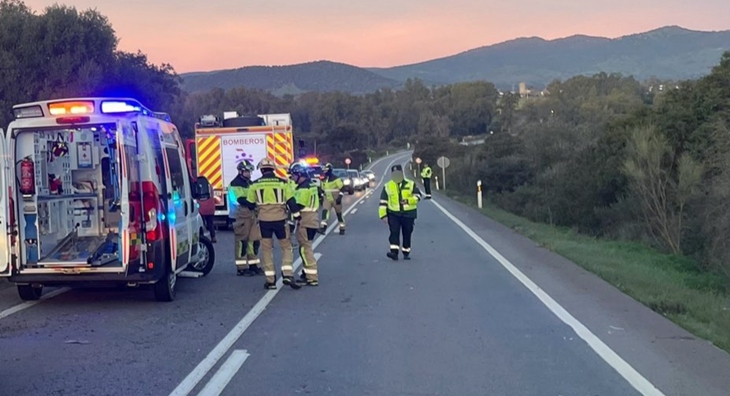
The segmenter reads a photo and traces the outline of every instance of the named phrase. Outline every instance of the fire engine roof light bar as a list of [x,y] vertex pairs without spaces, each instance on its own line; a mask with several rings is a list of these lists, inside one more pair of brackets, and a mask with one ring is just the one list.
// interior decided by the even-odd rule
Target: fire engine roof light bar
[[33,105],[35,106],[22,107],[14,109],[14,115],[16,119],[27,118],[33,118],[44,117],[42,109],[40,105]]

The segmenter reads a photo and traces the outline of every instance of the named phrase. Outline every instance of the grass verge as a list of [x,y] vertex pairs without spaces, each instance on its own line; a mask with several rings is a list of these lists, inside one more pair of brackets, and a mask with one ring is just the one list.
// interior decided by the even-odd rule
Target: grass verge
[[[723,350],[730,352],[730,296],[727,279],[720,275],[701,271],[691,258],[660,253],[644,245],[634,242],[599,239],[577,233],[571,230],[534,222],[511,213],[485,202],[482,212],[489,217],[511,228],[546,248],[565,257],[585,269],[594,273],[623,292],[697,336],[707,340]],[[474,198],[450,193],[451,198],[476,208]]]

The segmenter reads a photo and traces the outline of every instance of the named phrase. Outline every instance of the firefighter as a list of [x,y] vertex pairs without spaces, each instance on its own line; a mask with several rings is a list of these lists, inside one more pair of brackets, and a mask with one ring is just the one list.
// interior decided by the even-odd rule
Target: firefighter
[[301,215],[297,225],[296,235],[299,245],[299,251],[303,264],[303,270],[301,278],[298,282],[311,286],[318,286],[318,275],[317,264],[313,250],[313,242],[319,227],[318,216],[318,212],[320,205],[320,189],[312,181],[309,176],[308,171],[305,167],[300,164],[293,164],[290,168],[289,172],[293,179],[297,184],[294,194],[296,202],[300,210]]
[[428,164],[424,162],[424,166],[422,170],[421,175],[423,182],[423,183],[425,190],[425,198],[427,199],[431,199],[431,186],[432,170]]
[[[296,224],[294,220],[293,213],[289,212],[288,220],[287,223],[290,231],[292,247],[297,249],[298,243],[295,233]],[[289,184],[290,188],[294,191],[297,187],[296,177],[290,173],[293,166],[298,163],[292,163],[289,167],[289,178],[287,181]]]
[[324,233],[327,227],[331,209],[334,208],[339,224],[339,231],[340,235],[344,235],[345,231],[345,224],[342,213],[342,201],[344,194],[344,184],[342,180],[334,174],[332,165],[329,163],[324,166],[325,173],[325,177],[321,184],[325,194],[325,199],[323,203],[323,207],[320,232]]
[[[391,250],[386,255],[393,260],[398,260],[400,249],[405,260],[410,260],[411,246],[411,237],[417,215],[417,205],[421,198],[421,193],[414,181],[405,179],[401,165],[394,165],[391,169],[391,179],[384,186],[380,196],[379,217],[389,225],[390,231],[389,241]],[[400,236],[402,232],[403,242],[401,249],[400,242]]]
[[254,169],[253,165],[249,160],[245,160],[237,165],[238,174],[231,183],[229,187],[230,201],[232,202],[233,226],[235,238],[235,261],[238,275],[248,276],[263,275],[263,270],[259,267],[260,261],[258,257],[258,252],[261,236],[259,228],[256,223],[256,218],[253,204],[248,201],[248,190],[252,184],[251,177],[251,173]]
[[302,288],[294,281],[293,270],[293,254],[287,222],[290,212],[295,221],[300,218],[300,211],[294,198],[294,193],[288,181],[275,175],[276,165],[272,159],[265,158],[257,165],[263,175],[252,184],[247,193],[247,200],[257,206],[259,225],[262,238],[261,244],[263,264],[266,280],[264,285],[265,289],[276,289],[276,269],[273,258],[273,241],[274,235],[279,242],[282,253],[281,269],[283,278],[283,283],[295,289]]

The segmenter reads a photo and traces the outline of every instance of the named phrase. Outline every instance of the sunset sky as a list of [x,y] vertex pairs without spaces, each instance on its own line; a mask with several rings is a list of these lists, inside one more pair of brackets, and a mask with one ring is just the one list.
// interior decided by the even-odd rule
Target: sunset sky
[[56,2],[83,9],[95,8],[108,17],[121,40],[119,48],[129,51],[143,50],[153,63],[170,62],[179,73],[241,67],[249,65],[280,65],[327,59],[361,66],[384,67],[423,61],[519,37],[538,36],[549,39],[579,34],[614,37],[645,31],[667,25],[676,25],[695,30],[730,30],[730,0],[396,0],[65,0],[24,0],[36,12]]

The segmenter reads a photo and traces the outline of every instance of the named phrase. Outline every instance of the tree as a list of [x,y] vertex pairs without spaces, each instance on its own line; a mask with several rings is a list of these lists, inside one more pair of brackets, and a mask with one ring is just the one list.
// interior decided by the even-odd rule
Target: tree
[[[702,167],[686,153],[682,155],[676,160],[666,138],[660,134],[655,125],[635,128],[631,133],[628,148],[628,156],[623,167],[623,171],[630,181],[630,188],[640,203],[641,210],[652,236],[663,243],[672,253],[679,255],[682,251],[681,239],[683,234],[686,203],[697,193],[702,177]],[[675,179],[673,166],[677,167]]]
[[145,55],[140,53],[132,54],[116,50],[118,41],[108,19],[94,10],[79,11],[72,7],[57,5],[47,7],[42,14],[35,14],[20,0],[1,0],[0,5],[0,90],[3,94],[0,103],[3,108],[0,118],[0,123],[7,124],[12,118],[10,110],[14,104],[32,101],[71,97],[106,95],[135,97],[156,111],[170,111],[179,101],[180,94],[178,78],[170,65],[155,66],[149,63]]

